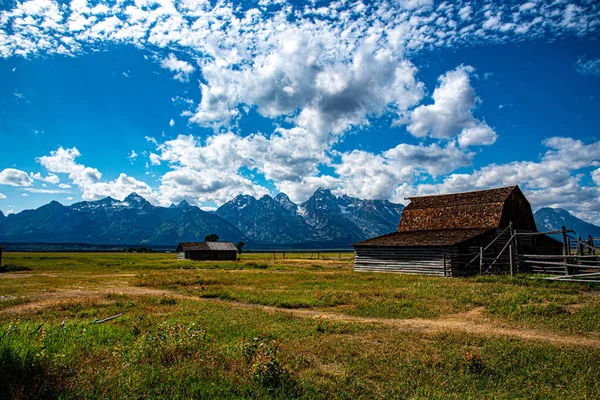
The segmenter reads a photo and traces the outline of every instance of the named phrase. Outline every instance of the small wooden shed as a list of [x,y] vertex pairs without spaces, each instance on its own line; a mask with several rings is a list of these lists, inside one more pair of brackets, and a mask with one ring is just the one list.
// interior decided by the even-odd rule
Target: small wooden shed
[[178,254],[178,259],[183,260],[183,259],[196,260],[215,260],[224,261],[229,260],[233,261],[237,260],[237,249],[232,242],[183,242],[178,245],[176,251]]
[[[524,233],[538,233],[530,204],[517,185],[489,190],[409,198],[410,202],[403,212],[396,232],[352,244],[355,250],[355,260],[354,267],[356,271],[370,271],[395,272],[449,276],[462,276],[475,274],[481,271],[480,261],[472,262],[481,252],[482,248],[486,248],[482,259],[493,259],[496,255],[504,254],[503,258],[494,263],[492,272],[499,273],[508,272],[508,252],[503,253],[514,230]],[[539,234],[520,237],[514,251],[523,254],[561,254],[563,244],[547,236]]]

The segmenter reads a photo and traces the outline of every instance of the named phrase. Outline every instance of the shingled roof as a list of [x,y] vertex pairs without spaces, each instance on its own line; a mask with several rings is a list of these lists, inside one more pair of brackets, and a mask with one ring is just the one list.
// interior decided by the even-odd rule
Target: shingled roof
[[515,189],[519,190],[517,186],[510,186],[501,188],[471,192],[442,195],[415,197],[409,198],[410,203],[403,212],[397,231],[404,232],[462,229],[493,229],[499,226],[505,201]]
[[447,229],[443,230],[433,230],[405,232],[395,232],[367,240],[352,244],[352,246],[374,246],[378,247],[401,246],[451,246],[473,238],[486,232],[486,229]]
[[224,251],[238,251],[232,242],[182,242],[177,246],[177,251]]

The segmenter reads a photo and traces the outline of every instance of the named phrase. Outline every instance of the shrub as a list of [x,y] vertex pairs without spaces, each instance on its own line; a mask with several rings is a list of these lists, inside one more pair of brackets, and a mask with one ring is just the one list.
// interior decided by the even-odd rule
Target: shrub
[[7,264],[1,267],[0,266],[0,270],[3,272],[12,272],[27,271],[31,271],[31,268],[23,266],[22,266]]
[[258,264],[254,262],[249,262],[245,264],[247,267],[259,269],[267,269],[268,267],[268,265],[264,263],[260,264]]
[[278,357],[279,347],[278,341],[267,337],[265,335],[261,335],[250,340],[241,342],[240,347],[247,364],[250,366],[252,380],[263,387],[272,389],[280,387],[289,379],[289,374],[287,369],[281,363]]
[[472,373],[476,373],[478,374],[482,373],[485,369],[485,365],[482,358],[479,353],[473,350],[468,350],[463,356],[463,364],[468,371]]

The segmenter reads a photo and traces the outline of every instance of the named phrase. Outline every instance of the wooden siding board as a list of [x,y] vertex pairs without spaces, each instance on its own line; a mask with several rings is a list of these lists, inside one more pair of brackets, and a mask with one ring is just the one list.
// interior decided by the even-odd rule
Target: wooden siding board
[[429,248],[418,250],[413,249],[405,250],[400,247],[389,247],[385,248],[377,247],[357,247],[355,250],[355,270],[360,271],[383,272],[397,272],[435,275],[444,276],[444,253],[446,249],[441,247]]

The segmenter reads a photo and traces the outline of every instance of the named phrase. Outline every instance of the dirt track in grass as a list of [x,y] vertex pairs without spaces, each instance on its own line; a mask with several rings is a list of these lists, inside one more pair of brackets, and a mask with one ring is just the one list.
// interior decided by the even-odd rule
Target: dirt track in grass
[[483,306],[464,313],[454,314],[435,319],[412,318],[406,319],[373,318],[352,316],[339,313],[307,309],[290,309],[246,303],[216,299],[208,299],[164,290],[145,287],[125,286],[117,286],[98,290],[88,289],[69,289],[43,293],[25,303],[0,309],[0,315],[8,315],[15,316],[39,312],[45,308],[80,301],[85,301],[101,303],[109,302],[108,295],[120,295],[149,297],[169,297],[185,300],[219,303],[235,307],[258,309],[270,313],[284,313],[295,317],[354,323],[381,325],[402,330],[418,331],[426,333],[450,332],[455,331],[485,336],[501,336],[562,346],[579,346],[595,348],[600,348],[600,335],[589,336],[575,335],[568,336],[539,330],[521,329],[499,326],[485,318]]

